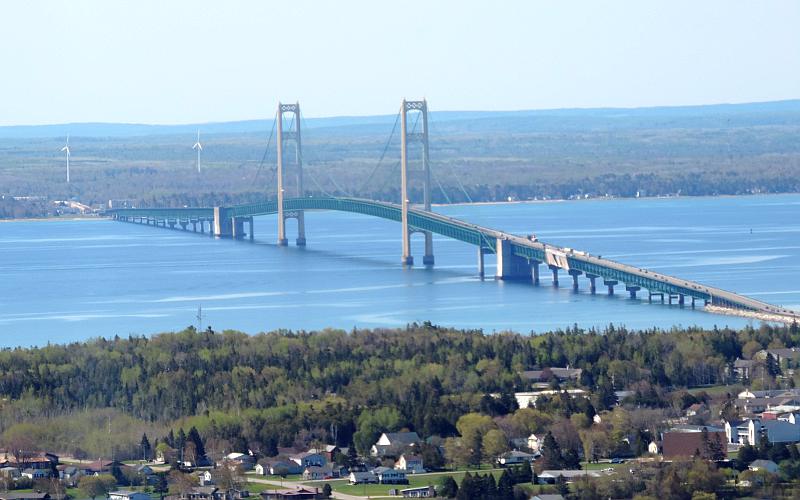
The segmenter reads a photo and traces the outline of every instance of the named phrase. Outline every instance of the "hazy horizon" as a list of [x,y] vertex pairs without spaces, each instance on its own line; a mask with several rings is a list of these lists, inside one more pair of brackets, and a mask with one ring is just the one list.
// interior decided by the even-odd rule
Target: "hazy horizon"
[[630,1],[557,4],[515,1],[494,5],[473,1],[427,3],[417,0],[397,4],[350,0],[334,3],[297,2],[287,3],[244,1],[231,4],[186,1],[121,3],[86,0],[66,3],[49,0],[40,2],[3,4],[0,43],[6,75],[0,82],[0,125],[31,125],[77,123],[188,124],[250,120],[270,116],[278,100],[301,101],[306,117],[330,117],[392,115],[402,98],[428,98],[432,110],[532,110],[653,107],[774,101],[800,98],[800,47],[796,35],[800,3],[784,0],[756,4],[742,0],[713,0],[699,4],[688,0],[657,4]]

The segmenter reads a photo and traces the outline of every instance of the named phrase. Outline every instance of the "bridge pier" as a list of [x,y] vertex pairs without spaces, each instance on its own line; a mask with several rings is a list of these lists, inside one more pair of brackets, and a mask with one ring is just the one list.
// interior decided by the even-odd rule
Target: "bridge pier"
[[636,299],[636,295],[637,293],[641,288],[638,286],[630,286],[626,285],[626,291],[628,291],[631,299]]
[[537,260],[532,260],[530,261],[532,276],[532,281],[534,286],[539,286],[540,282],[539,270],[539,266],[541,262]]
[[188,222],[186,221],[180,221],[179,223],[183,231],[185,231],[187,230]]
[[590,292],[593,296],[596,292],[596,281],[595,281],[598,277],[597,275],[589,274],[587,272],[586,277],[589,279],[590,283]]
[[573,291],[577,292],[579,290],[579,286],[578,277],[583,274],[581,271],[573,269],[569,269],[568,273],[573,279]]
[[614,280],[604,280],[604,285],[608,287],[608,295],[613,297],[614,293],[614,288],[618,283],[618,281]]
[[482,280],[485,276],[484,257],[485,251],[483,247],[479,246],[477,254],[478,258],[478,275]]
[[244,232],[244,220],[239,217],[231,217],[231,237],[236,240],[243,239],[245,235]]
[[221,238],[229,238],[233,236],[233,228],[232,219],[226,215],[226,211],[224,207],[214,207],[214,224],[212,234],[213,236]]
[[680,306],[684,306],[685,302],[685,297],[683,294],[679,294],[678,297],[679,297],[678,302],[678,303]]
[[513,254],[511,242],[497,237],[496,250],[496,256],[497,268],[495,278],[503,280],[525,280],[529,279],[530,273],[530,268],[527,259]]
[[249,238],[251,242],[254,241],[254,219],[251,215],[248,219],[249,228]]
[[548,266],[552,273],[552,286],[554,287],[558,287],[559,285],[559,278],[558,274],[559,268],[556,266],[552,265],[548,265]]

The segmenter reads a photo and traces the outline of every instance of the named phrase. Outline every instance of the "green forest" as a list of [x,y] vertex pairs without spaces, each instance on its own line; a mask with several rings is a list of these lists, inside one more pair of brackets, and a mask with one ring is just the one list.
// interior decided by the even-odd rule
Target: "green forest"
[[[435,203],[602,197],[725,195],[800,192],[800,109],[795,101],[768,106],[736,105],[729,108],[707,107],[541,112],[464,114],[431,112],[430,141]],[[126,201],[136,206],[214,206],[258,201],[275,196],[275,138],[270,139],[271,121],[263,121],[246,128],[216,126],[203,136],[202,171],[198,174],[193,149],[194,131],[181,135],[171,128],[150,130],[151,135],[118,136],[99,128],[85,127],[87,136],[71,135],[71,184],[66,184],[62,137],[0,134],[0,218],[51,215],[58,211],[51,201],[71,199],[90,205],[105,205],[109,200]],[[303,131],[304,195],[356,196],[387,201],[399,200],[399,132],[392,126],[393,116],[378,120],[314,122]],[[296,194],[295,156],[292,144],[286,158],[287,193]],[[411,173],[411,202],[422,201],[421,174]],[[421,152],[415,145],[410,154],[412,170],[419,171]],[[137,129],[130,133],[147,134],[149,129]]]

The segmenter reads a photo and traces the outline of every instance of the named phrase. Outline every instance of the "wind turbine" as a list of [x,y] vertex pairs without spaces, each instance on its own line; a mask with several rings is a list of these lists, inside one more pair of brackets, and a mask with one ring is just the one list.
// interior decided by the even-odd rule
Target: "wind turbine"
[[69,183],[70,181],[70,157],[69,138],[69,134],[66,139],[66,144],[60,151],[65,152],[66,164],[66,182]]
[[200,172],[200,154],[203,148],[200,142],[200,132],[198,129],[197,136],[197,140],[195,144],[193,145],[192,149],[197,150],[197,170],[199,174]]

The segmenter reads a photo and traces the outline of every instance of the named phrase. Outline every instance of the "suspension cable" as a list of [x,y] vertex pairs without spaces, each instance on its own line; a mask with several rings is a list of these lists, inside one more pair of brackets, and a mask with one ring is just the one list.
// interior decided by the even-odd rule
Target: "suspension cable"
[[[341,193],[347,196],[353,196],[342,188],[336,181],[334,177],[327,170],[323,170],[333,186]],[[325,190],[310,171],[311,170],[304,169],[304,174],[307,172],[312,181],[320,190],[325,195],[335,198],[335,196]],[[303,129],[308,130],[307,122],[301,112],[298,113],[299,119],[302,124]],[[303,156],[303,150],[301,146],[300,151],[300,158],[305,166],[305,162]]]
[[265,150],[254,177],[252,184],[255,185],[256,180],[257,180],[261,170],[268,155],[269,150],[270,146],[272,140],[276,125],[276,120],[274,117],[271,131],[268,140]]
[[375,174],[381,165],[389,148],[397,127],[400,117],[402,110],[400,110],[396,115],[394,123],[392,129],[385,145],[381,154],[380,158],[377,163],[365,181],[362,185],[359,192],[364,192],[364,191],[373,178]]
[[[447,166],[451,174],[455,179],[457,185],[461,192],[465,195],[466,199],[469,203],[473,203],[473,201],[461,182],[459,177],[450,163],[447,163]],[[431,125],[434,125],[434,120],[430,120]]]

